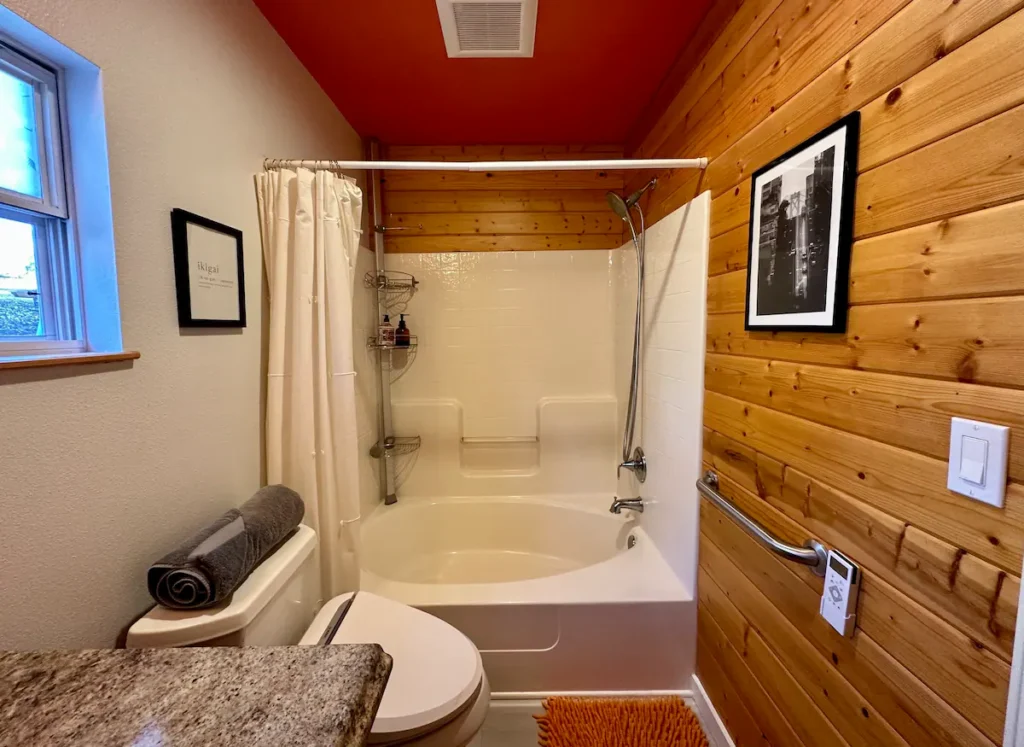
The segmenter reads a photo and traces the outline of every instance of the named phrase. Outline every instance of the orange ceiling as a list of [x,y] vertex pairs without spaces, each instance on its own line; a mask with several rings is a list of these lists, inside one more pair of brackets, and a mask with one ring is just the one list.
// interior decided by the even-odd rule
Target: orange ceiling
[[570,144],[621,143],[710,5],[711,0],[539,0],[535,56],[523,59],[449,59],[446,53],[434,0],[255,0],[256,4],[360,135],[398,144]]

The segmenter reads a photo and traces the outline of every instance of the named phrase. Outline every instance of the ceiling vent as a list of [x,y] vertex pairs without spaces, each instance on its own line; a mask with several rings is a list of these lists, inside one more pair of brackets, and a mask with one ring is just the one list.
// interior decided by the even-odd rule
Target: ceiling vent
[[448,57],[532,57],[536,30],[537,0],[436,0]]

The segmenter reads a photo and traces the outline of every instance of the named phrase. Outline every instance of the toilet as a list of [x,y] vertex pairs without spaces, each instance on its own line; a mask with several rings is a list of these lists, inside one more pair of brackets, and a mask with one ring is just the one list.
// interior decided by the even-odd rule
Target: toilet
[[171,610],[157,606],[133,624],[126,635],[128,648],[195,646],[254,646],[378,643],[393,659],[392,671],[371,730],[369,744],[417,747],[463,747],[471,744],[482,727],[489,706],[490,690],[478,650],[460,631],[426,612],[364,591],[344,594],[330,600],[313,616],[319,590],[315,531],[303,525],[253,571],[227,602],[215,608],[192,611]]

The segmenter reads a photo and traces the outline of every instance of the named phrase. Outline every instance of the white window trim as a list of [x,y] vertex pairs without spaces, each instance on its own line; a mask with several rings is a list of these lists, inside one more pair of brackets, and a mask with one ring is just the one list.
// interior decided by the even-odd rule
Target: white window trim
[[69,217],[67,233],[69,265],[60,276],[75,279],[77,286],[72,301],[81,312],[77,318],[76,340],[40,340],[20,342],[20,346],[32,349],[23,354],[0,350],[0,365],[5,357],[52,357],[75,352],[88,354],[81,357],[124,354],[126,359],[139,357],[125,352],[122,339],[108,151],[101,70],[95,64],[0,4],[0,42],[32,59],[42,60],[56,72],[58,101],[61,118],[59,130],[64,158],[63,173],[57,172],[53,179],[64,178],[64,205]]
[[[33,85],[36,98],[36,130],[42,197],[36,198],[0,188],[0,216],[16,217],[34,224],[42,239],[36,253],[46,335],[42,337],[0,337],[0,359],[82,354],[89,350],[86,340],[80,289],[82,281],[76,249],[76,223],[68,190],[71,186],[69,130],[62,69],[54,64],[52,69],[40,64],[4,36],[0,34],[0,69]],[[47,217],[64,221],[59,226]]]

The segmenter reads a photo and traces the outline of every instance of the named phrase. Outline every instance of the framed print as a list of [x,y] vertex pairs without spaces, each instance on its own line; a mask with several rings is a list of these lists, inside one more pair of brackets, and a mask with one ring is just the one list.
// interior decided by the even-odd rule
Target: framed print
[[246,327],[242,231],[180,209],[174,209],[171,214],[172,234],[179,327]]
[[846,328],[848,285],[859,136],[860,112],[853,112],[752,175],[745,325],[746,330],[843,332]]

